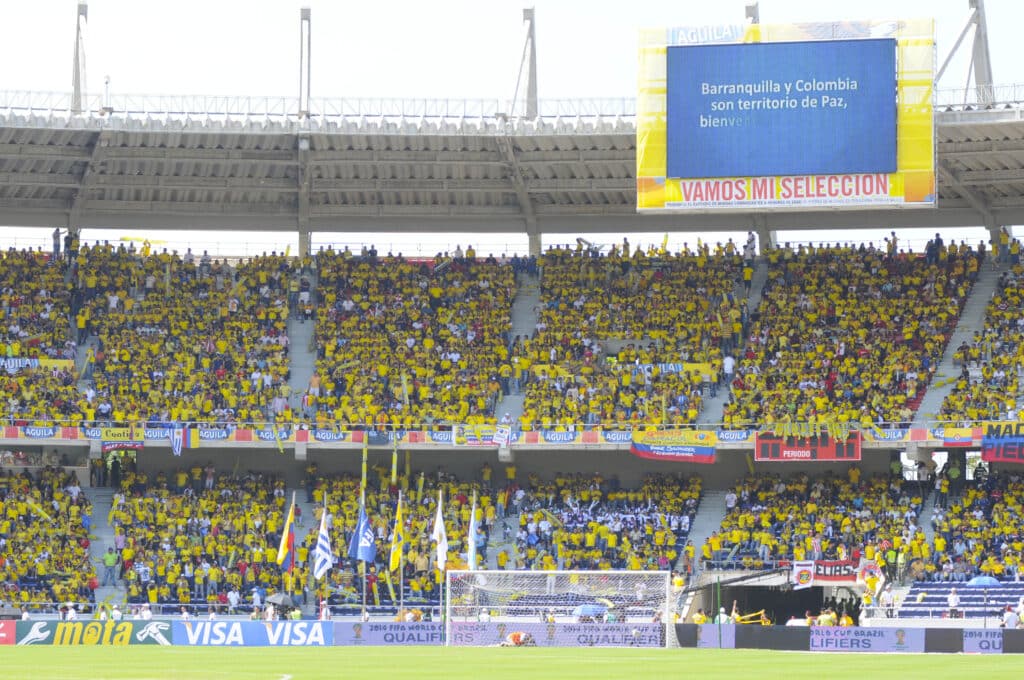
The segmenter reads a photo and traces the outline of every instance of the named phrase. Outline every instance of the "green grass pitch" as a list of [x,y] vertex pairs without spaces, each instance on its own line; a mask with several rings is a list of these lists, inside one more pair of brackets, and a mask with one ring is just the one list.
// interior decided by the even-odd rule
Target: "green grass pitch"
[[485,678],[489,680],[547,678],[567,679],[712,677],[717,678],[829,678],[926,678],[1015,677],[1020,671],[1022,660],[1014,655],[951,655],[794,653],[747,650],[612,649],[365,647],[300,648],[70,647],[9,647],[0,653],[0,677],[5,679],[54,678],[64,680],[176,679],[201,680],[307,680],[349,678],[446,678]]

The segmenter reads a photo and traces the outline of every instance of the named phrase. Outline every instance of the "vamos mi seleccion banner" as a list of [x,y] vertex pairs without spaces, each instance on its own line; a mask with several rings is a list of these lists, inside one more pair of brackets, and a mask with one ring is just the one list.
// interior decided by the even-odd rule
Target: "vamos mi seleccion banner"
[[914,20],[683,28],[643,31],[640,42],[640,88],[637,105],[637,207],[639,211],[719,211],[724,210],[901,207],[934,207],[936,199],[933,94],[934,70],[934,21]]

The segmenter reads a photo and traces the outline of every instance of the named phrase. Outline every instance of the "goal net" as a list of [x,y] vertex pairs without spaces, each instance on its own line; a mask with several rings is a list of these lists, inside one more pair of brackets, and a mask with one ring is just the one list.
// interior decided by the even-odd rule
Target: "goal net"
[[670,572],[660,571],[448,571],[444,596],[446,639],[449,646],[492,646],[522,641],[539,646],[659,647],[668,645],[674,631],[672,606]]

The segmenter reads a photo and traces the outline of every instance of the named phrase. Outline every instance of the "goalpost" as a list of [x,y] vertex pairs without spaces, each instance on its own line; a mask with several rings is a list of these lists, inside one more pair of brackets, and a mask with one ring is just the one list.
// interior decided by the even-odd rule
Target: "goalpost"
[[677,645],[674,629],[675,603],[672,596],[670,571],[447,571],[443,606],[446,644],[450,646],[491,646],[503,644],[512,633],[525,633],[536,646],[660,647]]

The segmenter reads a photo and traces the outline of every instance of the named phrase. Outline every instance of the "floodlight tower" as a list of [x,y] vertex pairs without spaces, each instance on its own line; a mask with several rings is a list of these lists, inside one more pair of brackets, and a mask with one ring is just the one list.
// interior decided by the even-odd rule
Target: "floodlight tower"
[[300,257],[309,256],[311,247],[310,214],[310,197],[311,179],[309,171],[310,146],[309,127],[310,105],[311,57],[311,11],[309,7],[300,8],[300,48],[299,71],[299,109],[298,113],[300,129],[296,142],[298,165],[296,171],[297,193],[297,225],[299,253]]
[[537,62],[535,40],[535,8],[524,8],[522,13],[523,21],[528,23],[524,46],[512,104],[512,112],[514,114],[524,70],[526,71],[526,97],[524,117],[528,120],[534,120],[538,117],[537,70]]
[[[767,218],[767,214],[763,212],[758,213],[756,211],[753,215],[753,229],[757,236],[762,253],[768,248],[777,244],[777,232],[769,228]],[[745,17],[747,22],[752,25],[760,25],[759,4],[757,0],[753,0],[752,2],[748,2],[745,7]]]
[[310,114],[311,51],[311,9],[303,6],[300,10],[300,48],[299,71],[299,109],[298,114],[300,118],[308,118]]
[[968,0],[970,13],[962,30],[936,74],[935,81],[938,83],[969,32],[974,28],[971,55],[971,67],[968,73],[965,91],[965,103],[972,75],[978,104],[986,106],[994,103],[993,79],[988,41],[986,13],[983,0]]
[[86,87],[86,69],[85,36],[88,20],[88,10],[87,3],[83,0],[77,5],[76,32],[73,65],[73,75],[72,88],[71,111],[72,115],[80,115],[83,110],[82,102]]

